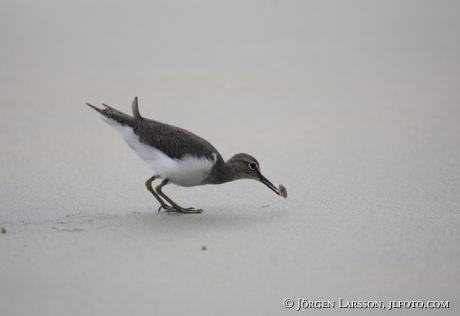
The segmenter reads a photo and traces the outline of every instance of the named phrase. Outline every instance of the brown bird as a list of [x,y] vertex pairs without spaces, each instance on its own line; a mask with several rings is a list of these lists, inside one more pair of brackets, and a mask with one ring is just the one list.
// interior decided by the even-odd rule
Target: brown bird
[[[267,179],[261,173],[258,161],[253,157],[244,153],[237,154],[225,162],[219,152],[206,140],[184,129],[157,121],[144,118],[139,113],[137,96],[132,103],[133,117],[104,104],[104,110],[85,102],[86,104],[101,114],[102,119],[116,130],[136,153],[154,172],[153,176],[145,182],[147,188],[160,203],[159,211],[163,208],[168,212],[201,213],[202,209],[186,208],[181,207],[162,192],[162,188],[170,182],[179,186],[188,187],[209,184],[220,184],[240,179],[253,179],[261,182],[280,196],[279,190]],[[157,179],[164,179],[154,190],[151,183]]]

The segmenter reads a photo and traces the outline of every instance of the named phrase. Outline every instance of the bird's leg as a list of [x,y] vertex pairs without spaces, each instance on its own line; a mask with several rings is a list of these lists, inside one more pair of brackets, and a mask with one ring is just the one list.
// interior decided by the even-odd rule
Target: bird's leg
[[168,179],[164,179],[156,188],[156,192],[167,201],[171,204],[171,207],[165,209],[170,212],[191,213],[201,213],[202,211],[201,209],[197,210],[193,208],[184,208],[178,205],[162,192],[162,187],[166,185],[168,183]]
[[165,203],[155,191],[152,187],[152,183],[155,179],[157,177],[153,176],[145,182],[145,184],[147,188],[154,196],[159,202],[161,206],[160,207],[158,210],[159,211],[162,209],[160,208],[168,209],[172,207]]

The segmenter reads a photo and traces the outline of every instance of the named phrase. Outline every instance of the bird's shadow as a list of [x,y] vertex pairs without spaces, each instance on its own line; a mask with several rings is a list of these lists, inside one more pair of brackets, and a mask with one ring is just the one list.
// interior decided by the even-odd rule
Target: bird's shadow
[[74,233],[87,233],[93,231],[97,231],[115,229],[128,229],[134,232],[146,230],[152,232],[152,234],[170,234],[179,231],[198,231],[235,230],[239,230],[267,224],[276,221],[289,215],[287,211],[274,206],[265,205],[250,209],[237,209],[227,208],[214,210],[204,211],[198,214],[189,214],[143,209],[131,210],[127,210],[126,213],[111,214],[96,212],[90,214],[87,210],[59,217],[53,220],[26,222],[17,223],[15,226],[17,232],[24,230],[51,230],[55,232]]
[[254,209],[223,209],[208,211],[206,210],[199,214],[187,214],[161,211],[159,212],[134,212],[126,216],[125,219],[128,222],[139,222],[150,229],[164,229],[173,230],[177,229],[184,230],[199,230],[240,229],[250,227],[263,225],[287,216],[289,212],[285,210],[265,205]]

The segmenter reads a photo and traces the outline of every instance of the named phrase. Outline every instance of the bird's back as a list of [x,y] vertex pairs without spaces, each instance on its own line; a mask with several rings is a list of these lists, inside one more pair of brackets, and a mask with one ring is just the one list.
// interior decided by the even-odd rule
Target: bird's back
[[116,128],[116,125],[130,127],[133,133],[137,136],[140,143],[153,147],[161,151],[172,159],[182,159],[186,156],[190,156],[194,157],[203,158],[210,160],[223,160],[216,148],[206,140],[182,128],[149,119],[143,118],[139,113],[137,101],[137,96],[133,103],[133,117],[104,104],[105,108],[101,109],[87,103],[85,103],[100,113],[105,121]]

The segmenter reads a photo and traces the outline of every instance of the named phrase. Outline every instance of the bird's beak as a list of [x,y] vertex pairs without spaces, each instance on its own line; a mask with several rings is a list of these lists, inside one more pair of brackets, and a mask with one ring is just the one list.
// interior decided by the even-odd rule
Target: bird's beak
[[280,195],[277,188],[267,179],[261,174],[259,172],[259,177],[260,181],[273,191],[277,194]]

